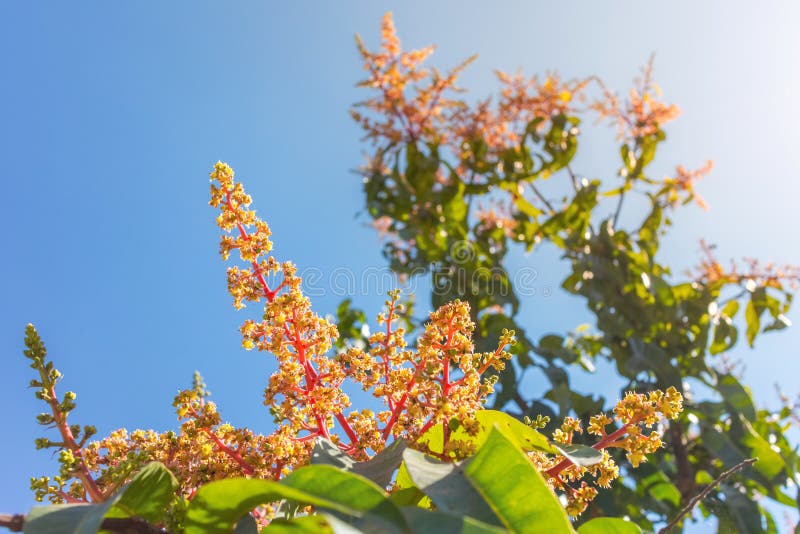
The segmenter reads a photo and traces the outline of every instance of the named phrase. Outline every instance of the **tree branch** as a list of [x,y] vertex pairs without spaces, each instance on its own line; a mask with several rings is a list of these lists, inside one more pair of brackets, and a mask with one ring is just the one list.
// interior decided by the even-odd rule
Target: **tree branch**
[[566,165],[566,169],[568,173],[571,180],[572,186],[576,194],[577,193],[578,193],[580,189],[578,180],[575,174],[571,168],[570,165]]
[[624,201],[624,199],[627,187],[630,180],[627,177],[625,184],[620,192],[617,205],[613,216],[612,223],[612,227],[616,230],[619,218]]
[[684,517],[688,515],[697,504],[706,497],[720,484],[735,473],[756,462],[758,458],[751,458],[743,461],[724,472],[705,488],[688,502],[686,506],[679,512],[677,516],[673,519],[663,528],[657,534],[666,534],[671,529],[679,523]]
[[20,514],[0,514],[0,527],[6,528],[12,532],[22,532],[24,524],[24,515]]
[[556,211],[552,204],[547,200],[544,196],[536,187],[532,182],[528,182],[528,184],[532,190],[539,199],[547,208],[549,210],[551,215],[556,213]]
[[676,486],[678,487],[681,497],[681,502],[685,502],[696,491],[695,476],[684,439],[683,429],[678,421],[671,423],[668,430],[670,444],[674,452],[677,471],[677,477]]

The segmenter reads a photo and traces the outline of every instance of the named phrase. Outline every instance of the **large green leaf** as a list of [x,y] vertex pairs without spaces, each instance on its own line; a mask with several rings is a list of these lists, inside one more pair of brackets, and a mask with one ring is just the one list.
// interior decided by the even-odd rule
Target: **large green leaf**
[[769,442],[755,430],[749,422],[740,417],[740,421],[744,428],[745,432],[741,442],[752,450],[752,455],[758,459],[753,468],[765,476],[767,480],[771,480],[787,468],[786,463],[781,455],[773,449]]
[[404,520],[399,510],[389,499],[383,488],[357,474],[345,472],[332,466],[322,465],[314,465],[296,470],[284,479],[280,484],[323,498],[329,498],[337,503],[348,506],[357,511],[366,513],[358,514],[348,513],[348,515],[363,518],[369,515],[372,520],[381,520],[393,525],[404,527]]
[[431,508],[432,504],[430,500],[415,484],[411,478],[405,463],[401,463],[396,476],[394,490],[390,496],[390,500],[399,506],[418,506],[424,508]]
[[334,442],[329,439],[320,437],[316,439],[312,452],[311,461],[312,464],[321,464],[330,465],[350,471],[357,462],[352,457],[341,450]]
[[390,483],[392,478],[402,461],[402,455],[407,446],[405,439],[401,439],[394,442],[373,457],[366,461],[357,463],[353,468],[353,472],[362,476],[374,482],[380,486],[385,487]]
[[236,524],[233,530],[233,534],[258,534],[258,526],[254,517],[250,514],[245,514]]
[[433,532],[440,534],[500,534],[508,531],[502,528],[484,523],[470,517],[438,511],[425,510],[417,507],[407,507],[402,509],[411,534],[427,534]]
[[114,504],[115,500],[111,499],[99,505],[54,505],[34,507],[26,516],[23,530],[24,534],[96,534],[107,512]]
[[324,438],[317,438],[312,455],[312,464],[327,464],[342,468],[347,471],[351,471],[368,479],[383,487],[387,486],[391,481],[392,477],[402,461],[403,452],[407,446],[405,440],[401,439],[396,441],[368,460],[363,462],[357,462],[344,452],[332,441]]
[[492,509],[466,477],[464,469],[465,463],[447,463],[439,461],[414,450],[409,449],[404,452],[404,465],[415,486],[428,496],[438,510],[459,515],[467,515],[484,522],[497,525],[501,524]]
[[573,533],[572,526],[560,502],[547,485],[543,477],[523,452],[497,429],[493,429],[481,449],[466,465],[465,472],[470,481],[502,522],[509,530],[519,533],[539,533],[546,532],[550,534]]
[[634,523],[622,519],[614,518],[595,518],[581,525],[577,530],[578,534],[641,534],[642,530]]
[[726,500],[722,501],[715,498],[709,498],[704,503],[718,518],[719,523],[718,528],[718,534],[736,533],[759,534],[765,532],[761,520],[761,516],[758,504],[740,491],[730,486],[723,484],[722,489]]
[[358,511],[325,498],[320,498],[295,489],[287,487],[273,481],[241,478],[233,478],[216,481],[202,486],[195,495],[187,509],[185,529],[187,534],[216,533],[228,533],[242,516],[259,505],[288,499],[342,512],[358,513]]
[[107,517],[140,517],[152,523],[161,521],[171,500],[175,497],[175,493],[178,487],[178,482],[172,473],[162,464],[158,462],[151,462],[138,472],[124,489],[120,497],[107,515]]
[[298,469],[280,483],[271,481],[239,478],[219,480],[202,486],[192,500],[186,513],[186,533],[228,533],[240,517],[257,506],[286,499],[337,513],[356,522],[363,519],[368,515],[384,520],[387,527],[394,525],[398,527],[404,526],[404,521],[399,511],[388,499],[384,491],[373,483],[357,475],[343,471],[327,465],[315,465]]
[[118,518],[137,517],[154,522],[161,520],[177,488],[177,481],[169,470],[160,463],[154,462],[149,464],[137,473],[125,487],[101,504],[71,505],[59,505],[34,507],[26,517],[24,528],[25,534],[95,534],[106,517]]
[[733,375],[727,374],[719,376],[716,386],[716,388],[723,397],[724,402],[748,420],[753,421],[756,417],[756,410],[750,393],[747,388],[740,383]]
[[[451,433],[451,439],[473,442],[478,449],[483,445],[492,429],[496,428],[502,432],[523,450],[528,451],[536,450],[553,454],[559,453],[542,434],[508,414],[497,410],[481,410],[476,413],[476,417],[480,424],[480,430],[475,436],[471,436],[460,426]],[[434,425],[421,437],[419,441],[427,444],[431,451],[438,453],[442,453],[443,435],[442,425]]]
[[310,515],[289,520],[283,519],[278,519],[271,522],[271,524],[261,531],[271,534],[323,534],[335,532],[334,530],[323,515]]

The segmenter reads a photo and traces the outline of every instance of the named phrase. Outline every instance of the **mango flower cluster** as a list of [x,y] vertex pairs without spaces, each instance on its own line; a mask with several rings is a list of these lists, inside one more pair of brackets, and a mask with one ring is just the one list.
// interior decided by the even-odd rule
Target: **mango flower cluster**
[[[470,336],[474,328],[467,304],[455,300],[432,313],[415,351],[407,350],[403,329],[395,328],[398,315],[402,310],[398,304],[399,292],[391,293],[386,313],[377,319],[386,329],[370,337],[370,350],[352,348],[333,358],[327,356],[338,334],[335,326],[312,311],[309,300],[302,293],[300,280],[292,263],[278,263],[270,254],[269,228],[248,208],[252,200],[234,180],[232,169],[219,162],[212,174],[211,205],[220,209],[218,224],[226,232],[233,232],[235,236],[223,235],[220,254],[226,259],[236,249],[246,267],[232,266],[228,269],[229,290],[238,308],[246,302],[266,302],[261,321],[247,320],[242,327],[243,347],[270,352],[278,359],[278,370],[270,377],[264,400],[281,426],[297,442],[312,444],[315,438],[328,438],[354,458],[363,459],[380,450],[392,439],[405,438],[412,442],[436,423],[446,427],[453,417],[463,417],[467,424],[484,402],[493,389],[493,382],[480,378],[489,369],[501,370],[510,355],[503,349],[513,342],[513,333],[506,333],[495,352],[475,355]],[[353,379],[384,402],[385,409],[376,414],[369,410],[346,412],[352,403],[341,387],[346,378]],[[308,460],[308,450],[287,467]],[[449,444],[445,435],[445,445],[455,447],[459,444]]]
[[387,312],[378,317],[378,322],[386,328],[372,335],[369,340],[372,348],[367,352],[354,347],[340,356],[349,376],[361,384],[364,390],[383,400],[386,409],[377,414],[377,420],[382,426],[376,426],[373,432],[374,442],[369,442],[373,450],[381,449],[390,437],[403,438],[410,443],[415,443],[434,425],[441,424],[444,432],[443,457],[464,457],[470,453],[470,445],[462,440],[451,440],[449,423],[454,417],[472,436],[480,430],[475,414],[483,405],[487,396],[493,392],[495,378],[481,378],[489,369],[502,370],[510,356],[503,348],[514,343],[513,332],[504,331],[495,352],[475,353],[471,335],[474,328],[467,304],[458,300],[444,305],[430,315],[430,321],[418,341],[416,353],[406,350],[403,328],[394,328],[393,324],[404,309],[398,304],[399,292],[393,291],[386,303]]
[[575,103],[583,99],[584,90],[591,80],[564,80],[556,73],[550,73],[542,80],[535,76],[525,77],[519,73],[511,75],[498,70],[496,75],[503,88],[495,103],[489,98],[472,105],[455,96],[462,90],[455,84],[458,76],[477,56],[472,56],[445,74],[434,68],[423,68],[422,63],[435,51],[433,46],[406,52],[402,49],[391,13],[386,13],[382,20],[381,45],[377,52],[370,52],[358,37],[358,49],[363,59],[367,78],[357,85],[375,90],[376,95],[356,104],[351,114],[373,142],[393,145],[417,141],[451,146],[461,158],[469,158],[469,140],[481,136],[490,150],[498,152],[519,142],[527,124],[535,118],[546,120],[555,115],[575,112]]
[[445,75],[434,69],[424,69],[421,64],[433,51],[433,46],[405,52],[401,48],[391,14],[387,12],[382,21],[382,42],[379,52],[370,52],[357,36],[358,49],[364,61],[364,68],[368,73],[368,77],[357,85],[377,90],[378,95],[357,104],[350,114],[367,133],[367,137],[376,142],[384,140],[394,143],[416,140],[439,143],[446,140],[442,137],[442,126],[446,124],[450,113],[464,104],[460,101],[452,98],[448,94],[458,90],[454,83],[458,75],[474,58],[470,58]]
[[[619,476],[619,467],[607,449],[617,448],[625,451],[628,460],[634,468],[647,460],[646,456],[657,452],[663,445],[660,431],[654,428],[660,421],[677,419],[683,408],[683,398],[676,388],[670,387],[666,391],[656,390],[646,393],[629,392],[618,402],[613,411],[613,418],[603,413],[591,417],[586,428],[587,433],[600,438],[591,446],[602,453],[602,460],[590,466],[581,466],[565,458],[555,457],[536,452],[530,454],[532,460],[539,470],[543,472],[552,489],[563,494],[567,502],[566,509],[571,516],[578,517],[598,494],[597,487],[608,488]],[[582,421],[568,416],[553,434],[554,443],[565,445],[572,444],[575,436],[584,432]],[[620,426],[609,432],[609,426],[616,423]],[[594,485],[586,481],[587,475],[592,477]]]
[[701,239],[700,245],[703,256],[699,264],[690,275],[694,275],[697,281],[707,285],[720,284],[737,284],[741,285],[751,292],[757,287],[781,289],[785,286],[793,290],[800,288],[800,266],[788,265],[777,265],[773,263],[761,264],[758,260],[746,258],[741,266],[732,261],[729,267],[724,266],[716,257],[713,247]]

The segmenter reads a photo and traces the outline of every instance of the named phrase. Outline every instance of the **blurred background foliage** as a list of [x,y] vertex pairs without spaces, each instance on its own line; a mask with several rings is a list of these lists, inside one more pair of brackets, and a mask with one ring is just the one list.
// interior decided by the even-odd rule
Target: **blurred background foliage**
[[[665,125],[679,115],[678,107],[661,101],[661,88],[652,80],[652,59],[623,99],[597,79],[563,80],[556,74],[530,78],[498,72],[499,94],[473,103],[460,99],[457,76],[469,61],[444,74],[423,64],[433,48],[404,52],[389,14],[383,20],[381,49],[374,53],[358,40],[368,77],[360,83],[370,94],[351,113],[364,130],[369,162],[361,168],[366,211],[383,239],[383,253],[392,271],[403,277],[430,277],[430,303],[433,308],[457,298],[468,300],[476,325],[477,351],[491,350],[504,328],[518,332],[515,363],[501,374],[494,407],[521,417],[549,416],[552,424],[570,414],[586,420],[613,400],[571,386],[570,377],[577,368],[594,372],[597,361],[608,361],[625,384],[621,391],[678,388],[688,400],[684,415],[666,430],[666,450],[653,462],[625,473],[627,482],[601,494],[582,520],[600,516],[626,516],[647,529],[675,515],[688,500],[725,470],[752,456],[760,461],[718,487],[698,508],[704,516],[716,516],[719,532],[778,532],[784,520],[765,509],[763,498],[797,509],[798,448],[785,435],[798,416],[788,398],[778,411],[759,408],[726,354],[740,341],[752,346],[761,335],[789,327],[788,313],[800,275],[798,268],[746,260],[726,266],[716,259],[713,246],[702,242],[696,270],[676,273],[659,253],[661,240],[681,206],[693,202],[706,207],[693,185],[713,167],[710,161],[694,171],[677,164],[673,175],[661,179],[648,172],[660,146],[667,140]],[[519,313],[526,289],[506,267],[508,253],[518,246],[534,254],[548,243],[558,248],[563,262],[563,290],[583,300],[594,318],[593,325],[567,324],[564,333],[537,336],[521,327]],[[572,162],[581,145],[581,124],[595,119],[616,126],[620,166],[614,176],[596,176],[591,169],[573,169]],[[364,343],[360,328],[365,315],[345,300],[337,310],[344,343]],[[520,383],[529,369],[540,369],[550,382],[547,388],[532,393]]]

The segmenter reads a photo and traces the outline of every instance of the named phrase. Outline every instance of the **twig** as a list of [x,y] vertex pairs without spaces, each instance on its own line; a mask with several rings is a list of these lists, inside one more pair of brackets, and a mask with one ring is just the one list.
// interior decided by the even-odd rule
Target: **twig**
[[24,524],[24,515],[20,514],[0,514],[0,527],[6,528],[12,532],[22,532]]
[[723,299],[718,302],[718,306],[722,307],[723,306],[729,302],[736,300],[738,300],[742,297],[746,295],[748,292],[746,288],[738,293],[729,297],[725,299]]
[[612,221],[612,228],[616,229],[623,204],[627,186],[629,182],[629,179],[626,179],[625,185],[621,191]]
[[534,184],[529,182],[528,184],[532,190],[539,199],[549,210],[551,214],[557,213],[552,204],[548,201],[536,187]]
[[[471,207],[474,195],[471,191],[467,200],[466,218],[469,219],[469,215],[471,211]],[[475,172],[471,170],[467,185],[471,186],[474,184]]]
[[[166,529],[151,524],[142,518],[134,517],[128,518],[108,518],[104,519],[101,525],[101,530],[105,530],[122,534],[166,534]],[[25,520],[25,516],[21,514],[0,514],[0,527],[4,527],[13,532],[23,532]]]
[[745,460],[725,471],[705,488],[688,502],[686,506],[679,512],[677,516],[668,523],[665,527],[658,531],[658,534],[666,534],[671,529],[678,524],[678,522],[688,515],[697,504],[711,493],[711,491],[728,478],[737,472],[756,462],[758,458],[751,458]]
[[574,190],[577,194],[579,191],[580,187],[579,187],[577,178],[573,171],[569,165],[566,165],[566,169],[571,179],[571,182]]
[[528,404],[520,394],[516,389],[512,397],[514,401],[522,411],[523,416],[527,415],[530,408]]

